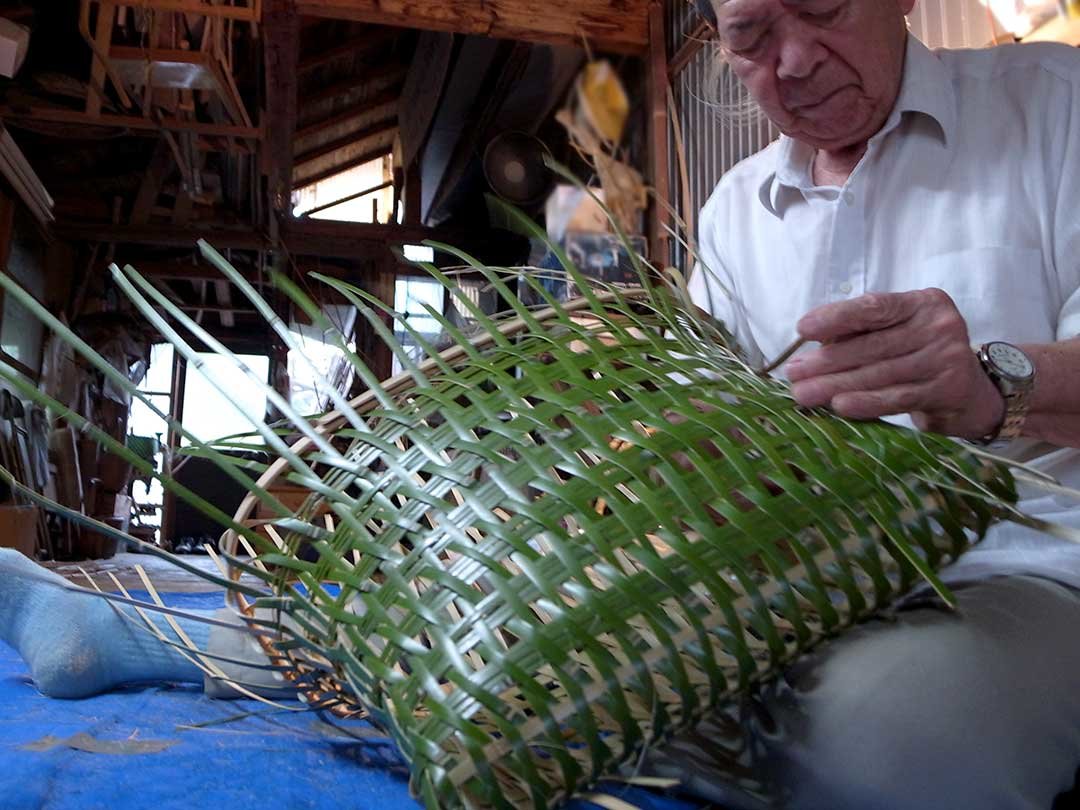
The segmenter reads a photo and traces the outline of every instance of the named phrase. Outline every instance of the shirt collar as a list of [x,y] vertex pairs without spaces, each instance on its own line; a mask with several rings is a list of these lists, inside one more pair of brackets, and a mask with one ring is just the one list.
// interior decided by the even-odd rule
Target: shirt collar
[[[907,113],[921,114],[936,122],[940,130],[943,145],[947,147],[953,137],[957,123],[955,90],[948,70],[941,60],[915,37],[909,34],[907,40],[904,73],[898,98],[893,110],[882,129],[872,137],[871,142],[882,138],[898,126]],[[779,216],[785,199],[790,191],[801,192],[813,187],[811,164],[813,153],[811,148],[782,134],[777,145],[775,170],[765,177],[759,191],[759,197],[763,205],[773,214]]]

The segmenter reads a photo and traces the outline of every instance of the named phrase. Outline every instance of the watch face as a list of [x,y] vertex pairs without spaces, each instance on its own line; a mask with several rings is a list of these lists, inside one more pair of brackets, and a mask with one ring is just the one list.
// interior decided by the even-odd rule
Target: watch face
[[1001,342],[995,342],[988,345],[986,355],[995,368],[1005,377],[1015,380],[1026,380],[1034,374],[1034,368],[1029,358],[1021,350],[1007,343]]

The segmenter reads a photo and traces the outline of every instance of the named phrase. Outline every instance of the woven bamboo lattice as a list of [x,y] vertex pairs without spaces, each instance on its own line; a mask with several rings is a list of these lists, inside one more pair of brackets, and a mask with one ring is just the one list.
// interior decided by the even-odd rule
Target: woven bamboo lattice
[[[882,608],[925,578],[941,590],[933,573],[979,539],[994,520],[1018,516],[1012,472],[949,440],[877,423],[849,423],[824,412],[797,409],[785,385],[747,368],[721,328],[667,289],[592,290],[563,257],[584,297],[562,305],[552,300],[541,277],[527,274],[520,279],[548,308],[527,309],[496,270],[474,267],[501,296],[510,315],[494,320],[434,267],[475,323],[473,339],[436,311],[454,345],[440,354],[413,333],[429,358],[418,365],[401,352],[405,374],[381,384],[353,352],[347,353],[370,392],[311,424],[272,391],[266,393],[303,437],[291,446],[266,425],[255,426],[277,460],[266,470],[233,521],[164,476],[161,484],[232,527],[224,540],[231,593],[273,658],[312,705],[367,717],[393,737],[412,767],[412,787],[429,808],[545,808],[579,792],[774,673],[801,652]],[[190,363],[200,363],[197,351],[159,312],[221,355],[228,352],[133,268],[113,268],[114,279],[135,305]],[[0,374],[24,397],[43,405],[149,475],[146,462],[0,364]],[[0,284],[121,389],[135,386],[2,274]],[[259,309],[286,343],[290,335],[273,310],[221,256],[202,244],[203,253]],[[374,329],[397,350],[378,301],[339,280],[321,279],[354,303]],[[299,510],[287,510],[266,488],[284,481],[312,492]],[[108,535],[121,534],[23,488],[28,497]],[[280,514],[257,535],[249,520],[258,501]],[[195,446],[239,481],[237,462],[208,445]],[[319,310],[284,279],[280,288],[318,322]],[[243,572],[262,580],[262,588],[240,582]]]
[[[324,416],[318,430],[344,446],[337,460],[315,451],[308,438],[293,447],[321,482],[295,519],[276,522],[279,550],[261,557],[273,575],[274,599],[241,603],[282,609],[293,620],[269,648],[312,702],[363,712],[392,735],[413,767],[413,788],[429,807],[545,807],[580,791],[663,736],[680,730],[817,642],[879,609],[968,547],[1015,496],[1009,473],[978,461],[953,442],[880,424],[854,424],[796,408],[783,384],[753,374],[725,344],[721,329],[682,309],[663,291],[607,292],[538,314],[519,308],[513,321],[489,325],[484,338],[454,348],[353,403],[352,412]],[[262,476],[263,487],[285,478],[311,487],[311,477],[283,459]],[[317,551],[317,562],[301,562],[306,545]],[[251,497],[236,518],[250,518]]]

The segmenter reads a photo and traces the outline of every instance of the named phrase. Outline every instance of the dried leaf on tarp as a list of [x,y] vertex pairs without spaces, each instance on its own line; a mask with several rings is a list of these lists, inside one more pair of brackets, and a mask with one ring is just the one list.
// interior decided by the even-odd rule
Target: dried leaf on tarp
[[68,748],[95,754],[134,755],[160,753],[176,745],[178,741],[172,740],[100,740],[84,732],[80,732],[65,739],[48,735],[36,741],[21,746],[21,750],[37,752],[44,752],[59,748]]
[[580,794],[580,798],[591,803],[599,806],[607,810],[642,810],[639,806],[625,801],[609,794],[597,793]]

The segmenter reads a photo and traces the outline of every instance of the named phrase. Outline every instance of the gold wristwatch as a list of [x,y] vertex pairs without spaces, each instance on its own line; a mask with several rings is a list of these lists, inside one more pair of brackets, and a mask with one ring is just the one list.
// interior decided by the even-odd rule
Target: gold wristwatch
[[978,351],[977,356],[985,372],[1003,396],[1005,404],[1004,418],[996,430],[980,439],[981,444],[1004,443],[1019,437],[1028,412],[1035,381],[1035,366],[1027,354],[1014,345],[1001,341],[985,343]]

